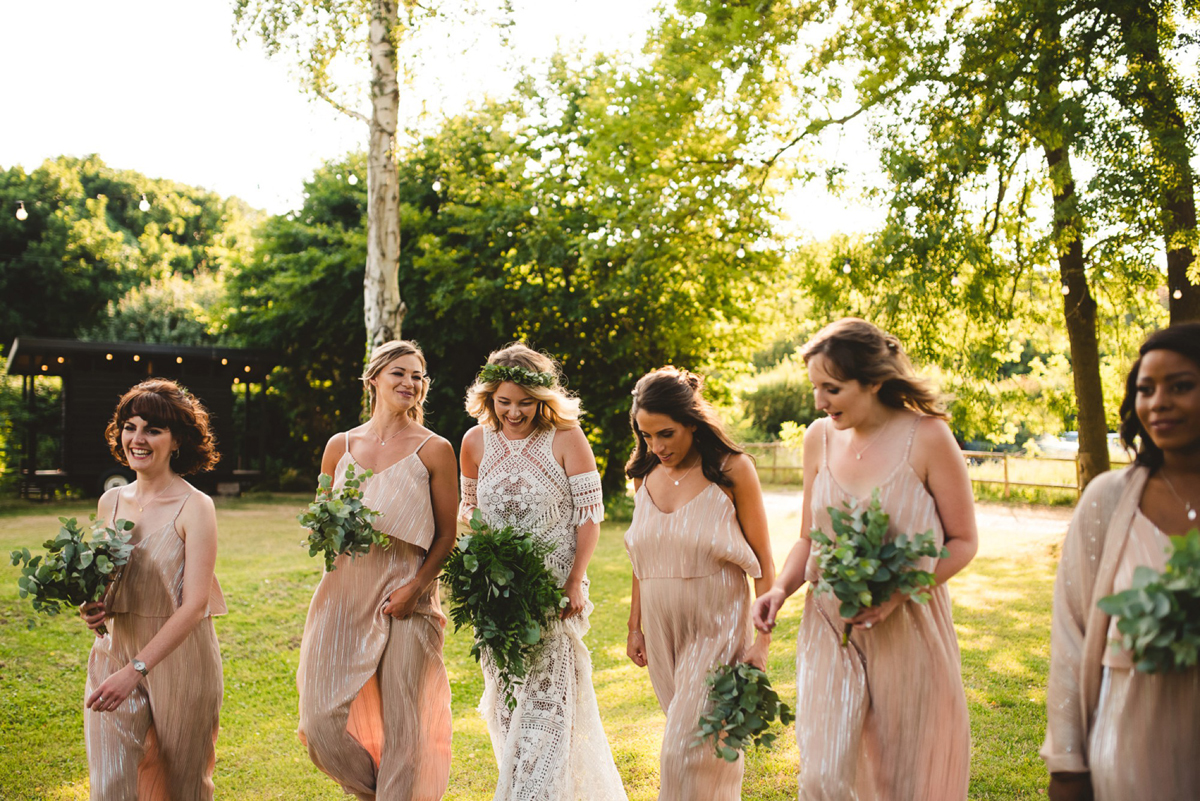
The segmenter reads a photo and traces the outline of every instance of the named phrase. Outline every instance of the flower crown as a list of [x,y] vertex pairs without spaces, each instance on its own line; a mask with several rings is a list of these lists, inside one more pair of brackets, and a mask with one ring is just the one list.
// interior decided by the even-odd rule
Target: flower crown
[[549,372],[534,372],[518,366],[504,366],[496,364],[486,364],[480,372],[478,378],[481,383],[503,382],[508,381],[522,386],[552,387],[556,382],[554,374]]

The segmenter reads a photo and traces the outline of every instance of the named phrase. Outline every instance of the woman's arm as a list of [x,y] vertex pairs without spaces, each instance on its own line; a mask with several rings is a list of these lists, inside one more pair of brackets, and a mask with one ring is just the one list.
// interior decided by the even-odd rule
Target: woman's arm
[[[753,461],[748,455],[738,454],[729,458],[726,467],[727,473],[733,482],[732,494],[739,525],[759,564],[760,576],[754,580],[756,597],[761,598],[772,588],[775,578],[775,570],[771,549],[769,531],[761,487]],[[771,632],[759,629],[754,642],[740,658],[765,671]]]
[[783,567],[770,590],[759,596],[753,606],[752,619],[756,628],[762,632],[770,632],[776,624],[776,617],[785,600],[793,594],[803,585],[806,567],[810,556],[812,542],[808,535],[812,525],[811,504],[811,490],[821,458],[823,447],[823,437],[817,435],[819,431],[818,427],[827,424],[821,420],[809,427],[803,442],[803,486],[801,528],[798,541],[791,549]]
[[467,523],[477,506],[476,484],[478,477],[478,468],[482,459],[483,449],[483,430],[481,426],[475,426],[466,432],[463,438],[460,451],[460,470],[462,491],[462,498],[457,514],[457,518]]
[[[646,668],[647,662],[644,637],[641,626],[640,593],[640,585],[637,577],[634,573],[631,578],[631,609],[628,623],[629,633],[627,639],[627,655],[635,665]],[[643,479],[635,477],[634,482],[635,490],[640,489]]]
[[328,441],[322,456],[321,473],[336,478],[334,474],[341,459],[346,453],[348,449],[348,433],[338,433],[331,437]]
[[[184,539],[185,559],[181,604],[158,632],[135,656],[151,671],[176,649],[208,614],[208,605],[213,583],[217,546],[216,514],[212,499],[200,492],[193,492],[185,502],[176,522],[180,534]],[[87,699],[86,706],[96,711],[108,711],[116,708],[126,699],[143,677],[130,663],[108,677]]]
[[914,469],[923,477],[936,506],[945,536],[945,546],[949,553],[947,558],[939,560],[934,571],[938,584],[944,583],[964,568],[974,557],[978,548],[978,542],[973,493],[964,458],[947,424],[942,420],[926,417],[918,425],[913,452]]
[[[585,602],[582,586],[587,567],[598,543],[599,522],[590,515],[578,525],[576,531],[576,547],[573,565],[564,585],[563,591],[568,600],[568,606],[562,610],[561,617],[565,618],[582,613]],[[556,455],[569,478],[597,472],[594,456],[583,430],[578,427],[558,431],[553,443]]]
[[456,519],[458,502],[457,481],[457,465],[452,446],[443,438],[434,436],[419,453],[418,457],[426,467],[430,475],[430,490],[434,522],[434,536],[424,561],[411,581],[391,593],[383,612],[398,619],[408,618],[415,610],[418,602],[425,595],[436,580],[446,559],[455,544],[457,526]]

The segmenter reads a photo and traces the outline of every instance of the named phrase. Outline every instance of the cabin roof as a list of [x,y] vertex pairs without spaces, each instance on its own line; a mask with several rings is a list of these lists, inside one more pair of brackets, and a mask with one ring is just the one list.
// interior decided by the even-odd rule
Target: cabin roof
[[198,369],[208,372],[227,371],[231,380],[236,378],[243,383],[260,383],[277,363],[274,354],[265,350],[222,347],[188,346],[152,343],[100,342],[65,339],[18,337],[13,342],[7,361],[7,373],[13,375],[62,376],[76,370],[171,374]]

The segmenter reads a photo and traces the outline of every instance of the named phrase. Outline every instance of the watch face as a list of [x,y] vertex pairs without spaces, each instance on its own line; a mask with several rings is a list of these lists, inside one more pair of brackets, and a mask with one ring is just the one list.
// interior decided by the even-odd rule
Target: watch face
[[134,669],[146,676],[147,670],[146,666],[143,661],[134,659],[132,662]]

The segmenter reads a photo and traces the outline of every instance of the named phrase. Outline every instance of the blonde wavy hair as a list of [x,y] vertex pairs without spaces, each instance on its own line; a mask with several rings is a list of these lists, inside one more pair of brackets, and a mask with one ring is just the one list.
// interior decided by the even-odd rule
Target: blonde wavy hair
[[[566,391],[562,386],[561,371],[558,364],[550,357],[518,342],[510,344],[490,354],[486,364],[507,367],[515,367],[535,373],[547,373],[555,377],[550,387],[517,384],[539,403],[533,421],[535,430],[544,431],[552,428],[563,430],[577,426],[582,411],[579,399]],[[494,409],[493,397],[502,381],[484,381],[479,377],[468,390],[465,404],[467,412],[481,424],[498,432],[501,428],[501,422]]]
[[375,386],[371,382],[390,364],[398,358],[407,355],[416,355],[420,361],[423,373],[415,404],[407,413],[419,426],[423,424],[425,413],[423,408],[431,381],[426,372],[427,366],[423,352],[415,342],[404,340],[391,340],[376,347],[372,352],[365,370],[361,377],[366,395],[366,413],[368,417],[373,414],[377,398]]

